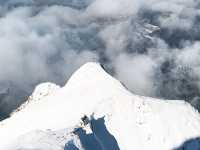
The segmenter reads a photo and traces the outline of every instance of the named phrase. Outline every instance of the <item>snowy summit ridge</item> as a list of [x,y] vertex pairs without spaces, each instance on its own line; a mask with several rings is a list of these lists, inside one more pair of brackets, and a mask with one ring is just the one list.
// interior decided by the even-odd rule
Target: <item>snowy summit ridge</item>
[[54,93],[54,92],[60,88],[59,86],[53,83],[48,82],[46,83],[42,83],[37,86],[33,92],[31,96],[29,96],[28,101],[27,99],[25,103],[24,103],[11,114],[12,115],[23,109],[27,107],[27,105],[31,105],[31,103],[35,103],[35,101],[38,101],[49,95]]
[[[38,86],[32,96],[33,100],[17,111],[9,118],[0,123],[0,149],[12,150],[25,149],[37,149],[44,150],[48,149],[59,150],[69,150],[73,149],[86,150],[116,150],[120,149],[125,150],[130,150],[134,149],[141,150],[145,150],[149,149],[156,150],[175,150],[188,140],[200,137],[200,115],[191,105],[183,101],[179,101],[161,100],[135,95],[130,92],[118,81],[104,71],[100,64],[93,62],[89,62],[84,65],[74,73],[65,86],[61,88],[53,84],[45,84]],[[196,141],[196,148],[200,147]],[[193,146],[193,150],[198,150]]]

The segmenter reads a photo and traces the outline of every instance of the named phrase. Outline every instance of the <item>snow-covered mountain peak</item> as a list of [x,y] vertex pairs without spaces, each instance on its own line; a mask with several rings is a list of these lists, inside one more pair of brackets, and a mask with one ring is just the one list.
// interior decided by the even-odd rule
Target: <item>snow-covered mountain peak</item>
[[89,80],[91,83],[91,80],[97,82],[100,80],[105,80],[107,76],[109,76],[103,69],[99,63],[93,62],[89,62],[85,64],[78,69],[71,77],[67,83],[66,87],[67,86],[73,86],[71,85],[75,86],[76,84],[80,84],[81,81],[81,83],[83,82],[87,83]]
[[79,68],[71,77],[67,83],[65,87],[68,88],[81,88],[78,90],[83,90],[85,88],[89,90],[94,90],[94,87],[96,90],[100,88],[103,90],[106,86],[113,87],[110,89],[122,87],[121,83],[110,75],[105,71],[103,66],[100,64],[96,62],[88,62]]
[[35,103],[40,100],[41,100],[45,97],[49,95],[54,93],[56,90],[60,89],[60,86],[57,85],[53,83],[47,82],[46,83],[42,83],[37,86],[36,87],[33,92],[31,96],[29,96],[29,98],[24,102],[26,103],[24,103],[11,114],[13,115],[19,111],[21,111],[21,110],[26,108],[27,106],[33,104],[31,103]]
[[47,95],[51,94],[57,90],[60,89],[60,86],[57,85],[53,83],[48,82],[46,83],[42,83],[37,86],[36,86],[35,90],[34,90],[32,95],[31,96],[32,99],[35,100],[40,100],[46,96],[49,96]]
[[[70,149],[68,146],[75,146],[74,143],[78,142],[80,146],[76,149],[83,150],[103,150],[130,150],[134,149],[143,150],[151,149],[158,150],[165,150],[174,149],[179,146],[184,142],[189,139],[195,138],[200,136],[200,115],[192,106],[185,102],[181,101],[177,101],[163,100],[135,95],[130,92],[117,80],[111,76],[104,70],[100,64],[93,62],[89,62],[84,65],[74,73],[70,79],[64,87],[60,88],[52,84],[43,84],[37,87],[32,95],[32,100],[22,109],[6,120],[0,122],[0,149],[13,150],[20,149],[29,149],[32,144],[35,150],[40,148],[42,143],[42,150],[50,149],[51,145],[54,150]],[[68,135],[62,139],[59,131],[70,128],[70,131],[62,131],[63,136]],[[52,144],[60,143],[57,146]],[[64,144],[68,145],[67,149]],[[7,148],[8,144],[11,148]],[[95,147],[99,145],[100,148]]]
[[[62,90],[65,96],[69,93],[71,97],[76,100],[78,104],[82,103],[82,106],[85,106],[80,108],[80,110],[85,109],[82,111],[86,114],[90,114],[92,110],[93,112],[95,107],[104,101],[112,100],[114,101],[119,99],[113,98],[113,95],[118,96],[118,98],[123,97],[126,99],[127,97],[131,98],[132,94],[124,87],[122,83],[113,77],[105,71],[103,66],[101,64],[94,62],[88,62],[79,68],[71,77],[67,83],[62,89]],[[79,98],[80,95],[83,96],[81,100]]]

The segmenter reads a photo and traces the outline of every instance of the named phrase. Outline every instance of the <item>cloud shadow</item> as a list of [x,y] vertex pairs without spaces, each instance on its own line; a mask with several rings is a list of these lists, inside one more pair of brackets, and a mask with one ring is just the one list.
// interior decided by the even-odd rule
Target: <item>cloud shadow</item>
[[105,125],[105,121],[103,116],[103,118],[96,119],[98,120],[93,119],[90,121],[90,125],[92,132],[93,133],[87,134],[86,131],[82,128],[78,128],[73,132],[77,135],[78,135],[82,145],[85,148],[83,149],[92,150],[120,150],[120,149],[116,140],[114,136],[110,134]]
[[173,149],[174,150],[200,150],[200,137],[198,137],[196,138],[190,139],[185,141],[183,144],[178,147]]

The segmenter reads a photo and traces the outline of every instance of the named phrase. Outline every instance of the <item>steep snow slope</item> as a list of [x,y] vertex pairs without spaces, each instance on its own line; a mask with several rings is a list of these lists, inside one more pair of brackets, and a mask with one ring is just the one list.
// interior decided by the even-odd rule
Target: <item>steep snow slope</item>
[[[71,141],[80,141],[83,146],[84,144],[83,132],[85,137],[93,136],[99,144],[100,146],[110,150],[119,148],[123,150],[130,150],[135,149],[142,150],[151,149],[166,150],[175,148],[182,144],[186,140],[200,136],[200,115],[187,103],[183,101],[172,101],[162,100],[139,96],[131,93],[118,81],[105,72],[101,66],[97,63],[87,63],[74,73],[66,85],[61,88],[57,88],[43,97],[39,100],[35,100],[37,96],[29,102],[21,109],[13,114],[9,119],[5,120],[0,123],[0,149],[8,149],[8,144],[11,150],[14,150],[13,145],[18,145],[19,142],[25,140],[15,140],[19,137],[29,140],[24,143],[25,144],[30,142],[39,144],[43,140],[38,140],[41,134],[45,135],[43,139],[50,143],[55,139],[50,132],[56,132],[63,129],[72,128],[76,129],[79,128],[78,133],[65,131],[63,134],[71,135],[77,138],[75,134],[79,134],[79,139]],[[80,123],[81,119],[84,115],[91,116],[90,128],[92,129],[91,133],[85,133],[82,131]],[[59,146],[60,141],[55,141],[51,148],[45,148],[56,150],[56,145],[62,149],[65,142],[68,143],[70,138],[66,137],[64,142]],[[109,139],[118,146],[114,148],[110,148],[108,143]],[[32,139],[35,139],[36,143],[32,142]],[[37,149],[46,149],[43,147]],[[19,144],[23,146],[23,142]],[[81,146],[77,146],[82,150]]]

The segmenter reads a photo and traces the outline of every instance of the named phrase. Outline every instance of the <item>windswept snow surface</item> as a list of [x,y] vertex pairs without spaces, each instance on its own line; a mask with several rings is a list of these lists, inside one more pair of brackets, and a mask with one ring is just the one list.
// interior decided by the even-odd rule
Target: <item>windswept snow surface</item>
[[[100,64],[94,62],[90,62],[82,66],[79,70],[75,72],[65,86],[61,88],[55,85],[48,83],[38,87],[36,89],[32,96],[32,100],[26,103],[19,111],[15,111],[11,117],[1,122],[0,123],[0,150],[34,149],[47,150],[51,149],[55,150],[66,149],[67,144],[73,143],[74,149],[86,149],[84,146],[81,126],[80,124],[81,118],[85,115],[93,118],[97,122],[101,119],[101,126],[97,123],[90,123],[91,133],[85,133],[86,137],[94,135],[97,141],[103,149],[108,149],[104,139],[111,137],[113,142],[122,150],[150,150],[166,150],[173,149],[179,146],[189,139],[200,137],[200,115],[191,105],[183,101],[179,101],[161,100],[135,95],[130,92],[117,80],[112,77],[104,71]],[[79,127],[78,135],[73,132]],[[102,125],[103,129],[98,132],[98,130]],[[117,148],[112,148],[116,150]]]
[[37,130],[29,132],[26,134],[18,137],[18,139],[13,142],[9,147],[7,147],[8,149],[25,150],[64,150],[65,146],[66,145],[72,144],[77,147],[81,150],[83,149],[81,145],[80,141],[77,135],[71,133],[71,131],[70,129],[68,130],[53,131],[49,130],[44,131],[40,130]]

